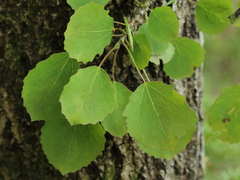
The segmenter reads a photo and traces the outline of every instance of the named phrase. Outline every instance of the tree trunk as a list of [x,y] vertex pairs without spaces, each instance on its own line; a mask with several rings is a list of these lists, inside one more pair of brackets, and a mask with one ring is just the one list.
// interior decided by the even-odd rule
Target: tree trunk
[[[23,104],[21,97],[22,81],[28,71],[34,67],[39,61],[47,58],[50,54],[63,51],[63,34],[70,16],[73,12],[68,5],[60,0],[23,0],[19,1],[9,0],[1,0],[0,15],[0,87],[1,99],[0,108],[0,179],[10,180],[11,179],[30,179],[34,180],[41,179],[82,179],[86,180],[109,179],[124,179],[122,180],[143,179],[153,180],[162,179],[170,180],[181,179],[198,180],[203,179],[203,146],[201,122],[201,111],[202,79],[201,68],[197,69],[195,73],[192,77],[181,80],[173,80],[166,76],[162,69],[162,64],[158,66],[151,64],[146,70],[152,80],[160,80],[170,84],[174,84],[178,92],[186,97],[189,104],[196,112],[200,119],[197,125],[197,130],[191,142],[181,154],[175,156],[172,160],[155,159],[140,151],[132,138],[126,135],[122,138],[117,138],[110,135],[106,134],[107,141],[105,150],[97,159],[88,166],[75,173],[70,173],[63,176],[49,164],[41,148],[39,135],[43,122],[31,122]],[[116,21],[122,21],[123,15],[130,21],[134,31],[144,22],[144,14],[140,13],[143,9],[133,0],[113,0],[105,7],[110,10],[110,14]],[[185,0],[178,0],[178,2],[172,5],[173,10],[177,13],[180,23],[180,33],[179,35],[200,41],[200,36],[194,18],[194,5]],[[120,49],[120,56],[117,63],[116,80],[121,82],[126,85],[129,89],[134,90],[141,82],[137,74],[130,64],[126,60],[127,57],[124,49]],[[166,1],[148,0],[144,1],[149,6],[153,8],[160,5]],[[109,62],[105,64],[104,68],[110,71],[110,67]]]

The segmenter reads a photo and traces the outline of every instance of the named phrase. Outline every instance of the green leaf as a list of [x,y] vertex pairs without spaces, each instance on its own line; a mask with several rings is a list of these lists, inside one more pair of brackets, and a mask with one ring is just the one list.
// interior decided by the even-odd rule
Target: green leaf
[[22,97],[24,101],[24,105],[27,109],[27,110],[30,115],[32,121],[39,120],[52,120],[60,118],[65,118],[61,112],[61,106],[59,102],[59,98],[64,86],[68,83],[69,79],[72,75],[76,73],[79,68],[79,65],[76,60],[70,59],[67,53],[59,53],[52,55],[47,59],[38,63],[36,67],[28,73],[24,80],[24,83],[22,93]]
[[137,34],[145,34],[147,37],[151,45],[151,54],[154,55],[161,54],[166,50],[167,50],[168,47],[170,43],[166,43],[157,41],[155,40],[151,37],[149,32],[148,31],[147,26],[148,28],[148,23],[144,23],[146,24],[141,25],[139,29],[136,33]]
[[217,34],[225,30],[226,28],[230,23],[229,19],[228,18],[233,12],[232,2],[229,0],[201,0],[197,3],[195,15],[198,26],[200,30],[208,34]]
[[179,153],[183,150],[184,150],[187,144],[189,143],[193,136],[196,130],[196,124],[197,120],[198,120],[194,114],[193,114],[190,120],[189,121],[187,129],[186,134],[179,139],[176,145],[176,147],[174,151],[162,150],[158,150],[150,149],[145,147],[141,144],[138,144],[139,148],[143,151],[147,153],[148,155],[153,156],[156,158],[168,159],[172,159],[174,156],[175,155]]
[[165,43],[163,42],[159,42],[153,39],[150,35],[147,28],[148,24],[146,23],[142,25],[141,25],[139,29],[136,34],[145,34],[147,37],[151,45],[151,54],[150,61],[158,65],[159,65],[160,61],[158,60],[162,59],[163,62],[166,63],[170,61],[174,54],[174,49],[175,49],[171,43],[169,42]]
[[112,85],[111,81],[108,75],[104,70],[99,67],[93,66],[87,68],[79,70],[75,75],[71,77],[69,83],[65,86],[61,96],[60,100],[62,107],[62,112],[67,118],[71,125],[82,124],[95,124],[102,121],[106,116],[108,114],[112,112],[115,104],[114,93],[114,89]]
[[106,4],[110,1],[108,0],[67,0],[67,2],[71,7],[74,11],[75,10],[79,8],[79,7],[84,5],[92,1],[93,2],[97,4],[107,5]]
[[92,2],[83,6],[77,9],[73,15],[71,16],[70,21],[67,27],[65,34],[64,48],[69,54],[71,58],[74,58],[85,63],[92,61],[97,54],[102,54],[105,46],[109,44],[111,40],[113,32],[112,33],[113,27],[113,20],[108,14],[109,11],[104,10],[104,5],[99,5]]
[[240,27],[240,8],[236,11],[229,17],[231,22],[233,26],[238,27]]
[[171,43],[166,43],[168,44],[167,48],[168,47],[163,53],[154,55],[150,57],[150,61],[158,65],[160,64],[160,60],[159,62],[160,58],[162,60],[164,64],[169,62],[172,58],[175,52],[175,48],[174,47]]
[[115,99],[116,103],[114,107],[114,109],[112,113],[107,115],[104,120],[103,119],[102,125],[106,131],[107,131],[113,135],[120,137],[121,137],[127,133],[126,119],[122,114],[125,108],[129,101],[129,97],[131,96],[132,92],[125,87],[125,86],[118,82],[114,82],[113,84],[115,91]]
[[41,130],[42,134],[41,135],[41,141],[42,147],[50,163],[62,173],[63,175],[72,172],[79,170],[83,167],[88,165],[92,161],[104,150],[105,138],[104,136],[105,132],[102,128],[100,124],[92,125],[80,125],[72,126],[68,123],[66,119],[56,119],[58,120],[49,121],[45,123]]
[[177,38],[174,42],[173,40],[173,45],[175,48],[175,53],[172,58],[170,62],[166,63],[164,66],[164,70],[167,74],[173,78],[179,79],[191,76],[197,67],[199,67],[202,63],[204,59],[205,52],[201,45],[195,41],[191,39],[183,38]]
[[158,41],[163,42],[168,42],[173,40],[178,36],[178,32],[179,24],[176,14],[173,12],[171,8],[167,6],[162,6],[164,7],[158,7],[151,11],[148,21],[148,30],[152,38]]
[[131,52],[133,57],[136,64],[139,69],[143,69],[147,66],[148,66],[149,61],[151,54],[151,47],[149,42],[146,36],[147,35],[142,34],[138,34],[133,37],[133,49],[130,49]]
[[185,134],[188,130],[190,121],[196,122],[197,118],[194,111],[190,108],[186,102],[185,98],[174,91],[172,85],[166,85],[161,82],[149,82],[141,85],[135,91],[130,98],[130,101],[125,110],[123,115],[127,117],[127,123],[128,131],[132,137],[136,140],[137,143],[142,145],[149,149],[158,150],[163,150],[174,151],[181,137],[188,136],[187,138],[191,138],[190,135]]
[[131,48],[133,48],[133,38],[132,31],[128,22],[125,16],[124,18],[124,22],[126,27],[127,37],[128,35],[128,40],[130,44]]
[[208,121],[213,130],[218,131],[220,132],[219,139],[230,142],[231,143],[235,143],[240,142],[240,119],[239,121],[240,113],[240,85],[236,85],[231,88],[227,88],[223,89],[221,94],[210,108]]
[[178,0],[170,0],[166,3],[162,5],[164,6],[167,6],[176,2]]

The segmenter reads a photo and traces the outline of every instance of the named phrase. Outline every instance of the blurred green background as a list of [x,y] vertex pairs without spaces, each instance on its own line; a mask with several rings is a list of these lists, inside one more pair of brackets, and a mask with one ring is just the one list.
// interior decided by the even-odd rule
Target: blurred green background
[[[235,84],[240,84],[240,28],[232,27],[231,25],[224,32],[218,35],[212,35],[210,36],[205,34],[205,43],[204,47],[206,51],[206,58],[204,64],[204,88],[203,107],[205,119],[204,123],[205,145],[205,180],[240,180],[240,143],[234,144],[227,143],[217,139],[216,137],[216,133],[213,132],[209,126],[207,120],[208,114],[208,110],[215,100],[220,94],[222,88],[231,87]],[[234,5],[235,9],[237,9],[238,0],[232,0]]]

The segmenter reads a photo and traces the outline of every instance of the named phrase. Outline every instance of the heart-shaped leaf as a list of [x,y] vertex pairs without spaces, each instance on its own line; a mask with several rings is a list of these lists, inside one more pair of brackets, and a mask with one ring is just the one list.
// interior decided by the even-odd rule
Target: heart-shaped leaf
[[62,92],[64,86],[68,83],[69,79],[72,75],[76,73],[79,68],[79,64],[76,60],[69,58],[68,53],[59,53],[52,55],[47,59],[38,63],[36,67],[28,73],[24,80],[24,84],[22,93],[22,97],[24,100],[24,105],[27,109],[27,110],[30,115],[32,121],[39,120],[52,120],[60,118],[65,118],[61,112],[61,106],[59,102],[59,98]]
[[112,33],[113,27],[113,19],[108,15],[108,11],[104,10],[104,5],[99,5],[92,2],[78,8],[75,12],[71,17],[65,33],[64,49],[69,53],[69,56],[85,63],[92,61],[97,54],[102,54],[105,46],[109,44],[111,40],[113,32]]
[[79,170],[83,167],[88,165],[92,161],[104,150],[105,138],[104,136],[105,132],[102,128],[100,124],[92,125],[81,125],[71,126],[66,119],[58,119],[51,121],[47,121],[41,130],[42,134],[41,135],[41,143],[44,151],[50,163],[56,168],[63,174],[65,174]]
[[65,86],[61,96],[60,100],[62,107],[62,111],[71,125],[82,124],[95,124],[102,121],[106,116],[108,114],[112,112],[115,104],[114,91],[114,87],[113,89],[112,83],[108,75],[104,70],[99,67],[92,66],[84,69],[80,69],[75,75],[73,75],[70,79],[69,83]]
[[175,151],[179,139],[185,135],[189,126],[189,121],[195,121],[196,123],[197,118],[194,111],[190,108],[186,102],[185,98],[174,91],[172,85],[166,85],[161,82],[149,82],[141,85],[135,91],[130,98],[130,101],[125,110],[123,115],[127,117],[126,123],[127,122],[128,131],[138,144],[142,144],[145,148],[156,150],[162,150]]

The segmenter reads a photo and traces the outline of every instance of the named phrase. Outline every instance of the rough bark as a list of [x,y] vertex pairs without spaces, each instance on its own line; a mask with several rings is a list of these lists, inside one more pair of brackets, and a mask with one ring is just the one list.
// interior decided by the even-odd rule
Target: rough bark
[[[201,97],[202,91],[201,68],[197,70],[192,77],[181,80],[173,80],[166,76],[162,69],[162,65],[158,66],[151,64],[147,69],[148,74],[152,80],[161,80],[167,83],[174,84],[179,93],[185,96],[190,106],[195,110],[198,115],[200,120],[197,126],[198,129],[191,142],[184,151],[170,160],[155,159],[140,151],[134,142],[134,140],[127,135],[120,139],[106,134],[107,141],[105,151],[93,162],[88,166],[77,172],[63,176],[49,164],[42,150],[39,141],[40,129],[43,124],[42,122],[37,122],[31,123],[28,115],[22,104],[21,94],[22,82],[28,71],[34,67],[40,60],[45,59],[52,53],[63,51],[63,32],[65,31],[69,16],[73,13],[65,2],[58,0],[35,0],[37,1],[25,0],[18,1],[10,0],[7,1],[1,0],[0,13],[0,64],[0,96],[1,100],[0,107],[0,179],[88,179],[92,180],[103,179],[149,179],[153,180],[158,179],[181,179],[198,180],[203,179],[203,145],[201,123]],[[116,20],[121,21],[124,14],[130,22],[135,31],[144,20],[144,14],[140,13],[141,7],[132,0],[112,0],[106,8],[111,10],[110,14]],[[177,14],[180,21],[180,34],[178,35],[198,40],[200,36],[194,18],[194,5],[185,0],[180,0],[172,7]],[[116,79],[124,84],[133,91],[142,82],[136,72],[126,60],[128,58],[124,49],[120,49],[116,72]],[[151,7],[159,6],[165,1],[147,0],[144,2]],[[107,61],[104,67],[110,72],[111,62]]]

